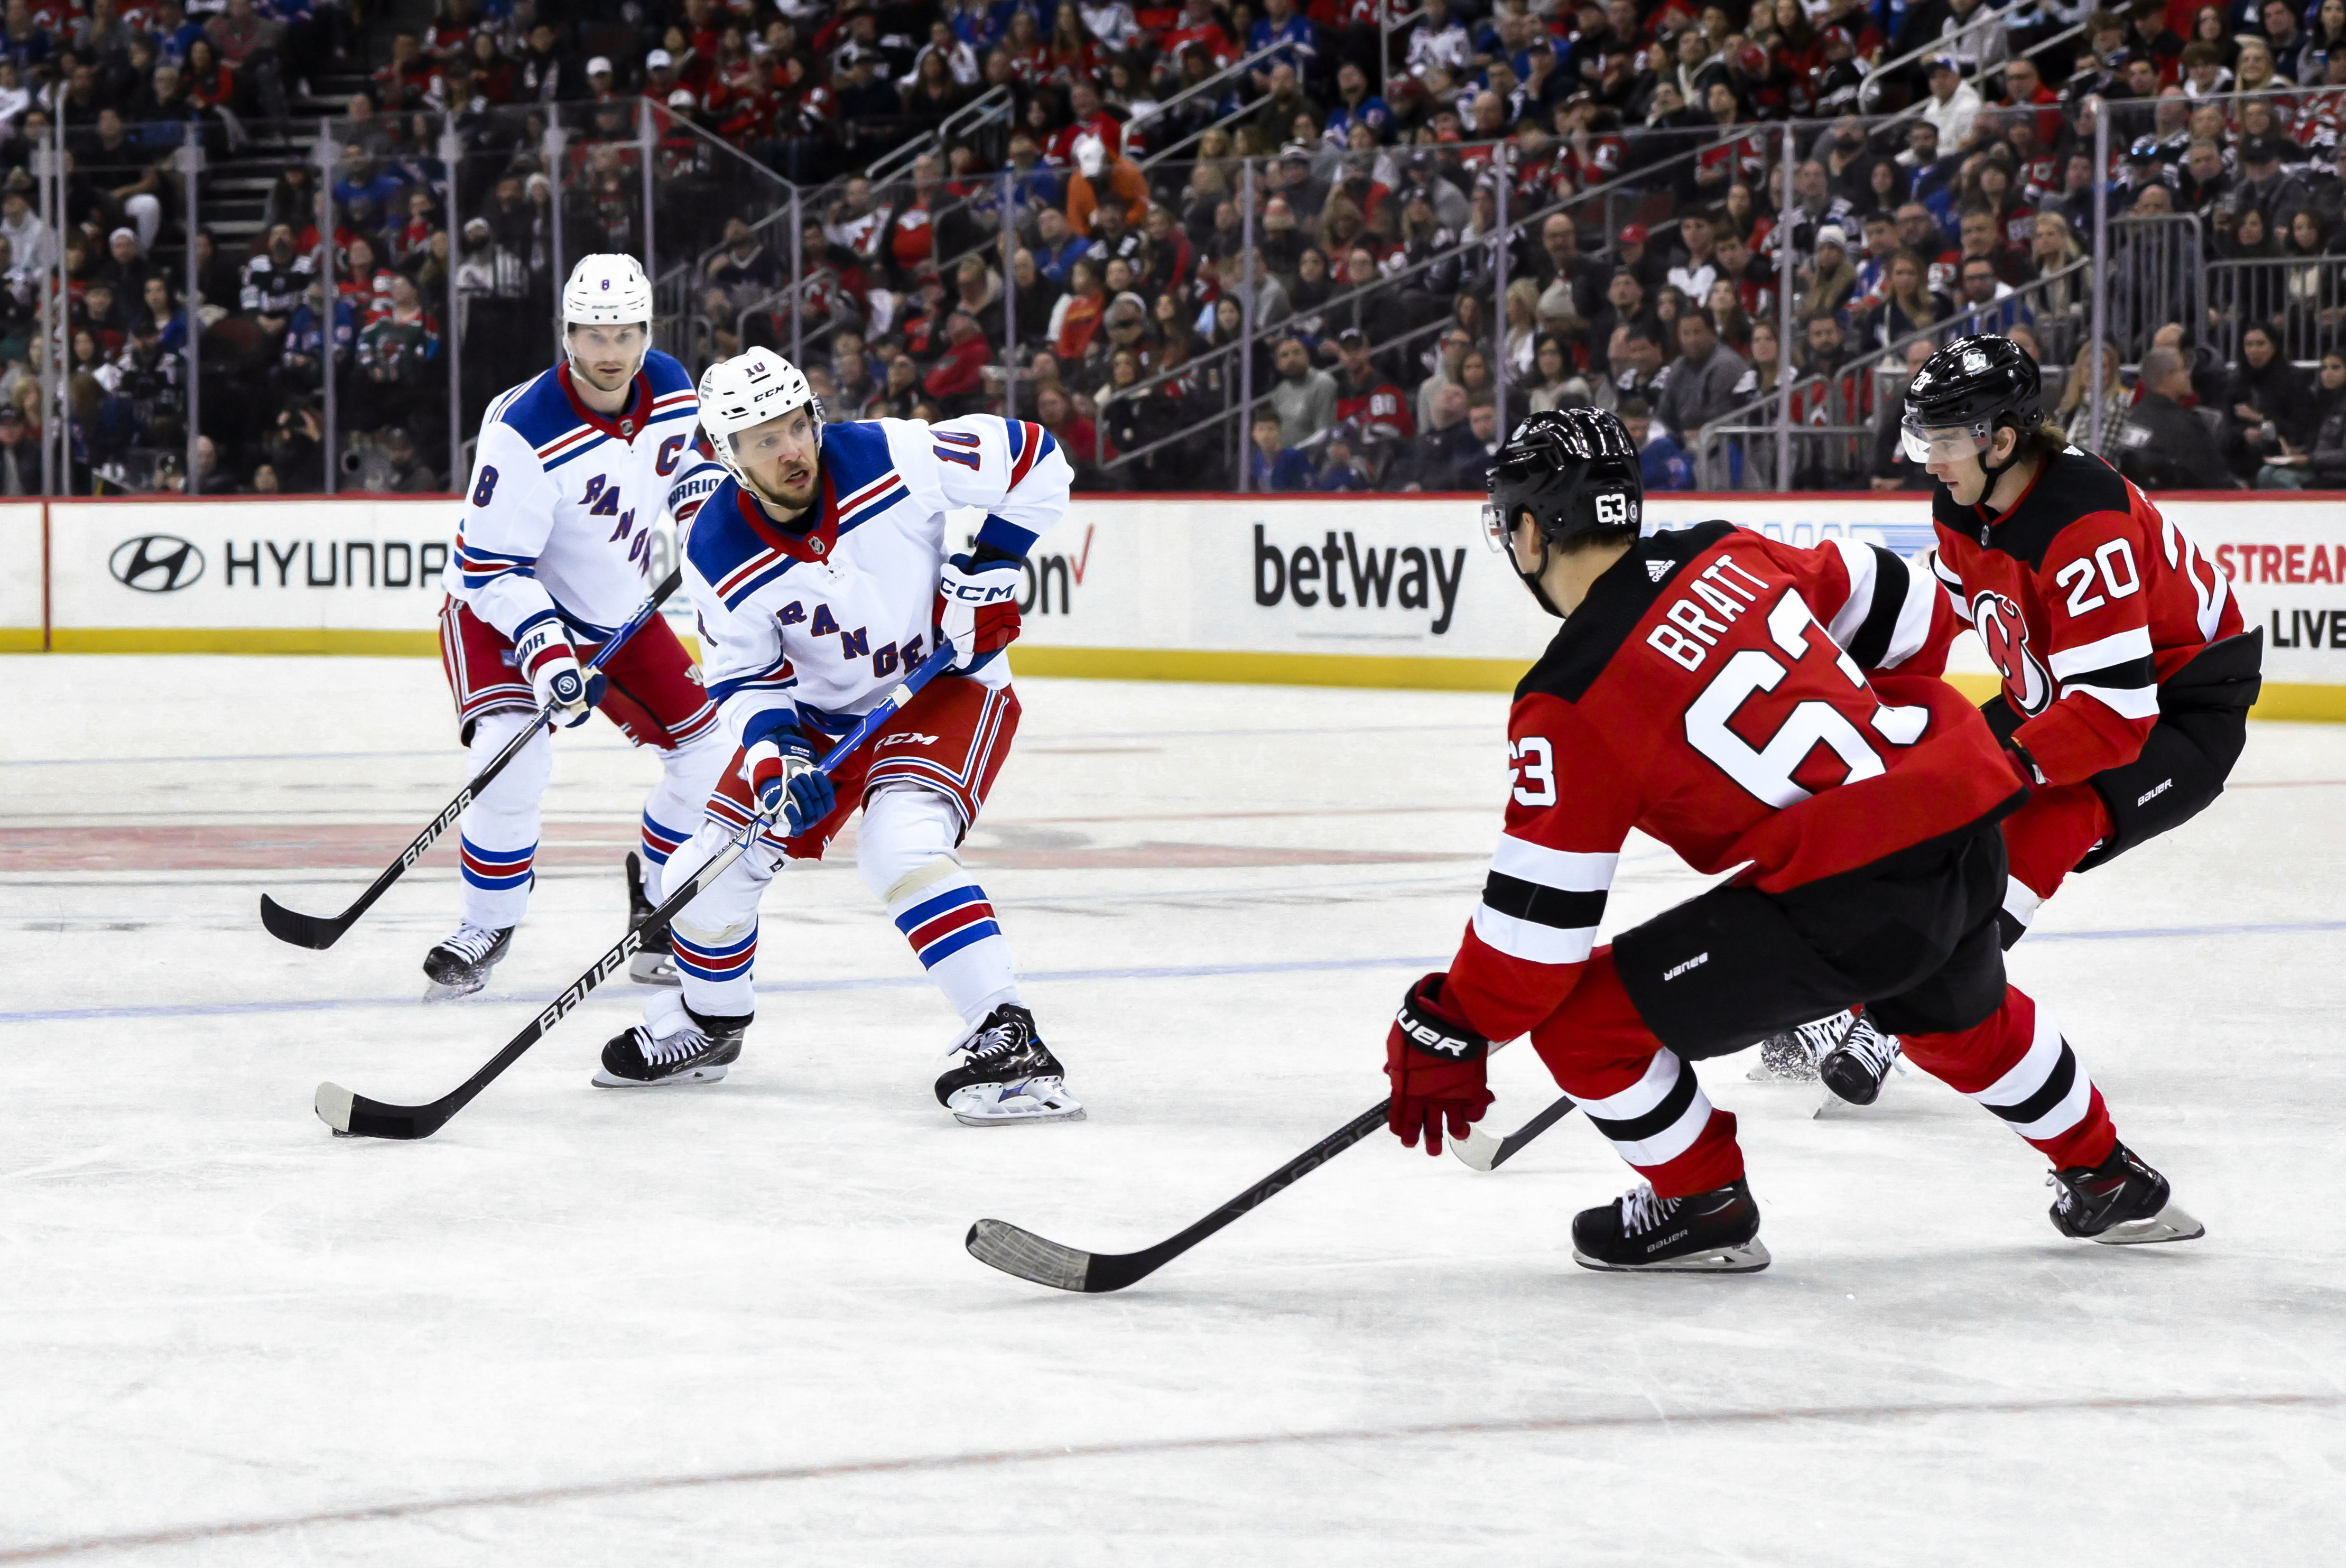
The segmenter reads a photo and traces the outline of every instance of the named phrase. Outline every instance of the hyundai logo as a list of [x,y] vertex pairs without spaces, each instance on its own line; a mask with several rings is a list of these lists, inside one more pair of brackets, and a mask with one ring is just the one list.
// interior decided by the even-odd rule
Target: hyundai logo
[[115,549],[108,563],[111,573],[125,586],[146,593],[167,593],[189,586],[201,576],[206,561],[201,551],[190,542],[168,535],[148,535],[125,541]]

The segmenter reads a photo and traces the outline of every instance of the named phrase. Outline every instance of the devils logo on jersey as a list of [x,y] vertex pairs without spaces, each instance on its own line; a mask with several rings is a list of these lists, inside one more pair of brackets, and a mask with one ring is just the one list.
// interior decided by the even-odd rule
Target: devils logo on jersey
[[1980,592],[1972,604],[1972,620],[1990,661],[2002,677],[2007,700],[2026,718],[2045,712],[2054,696],[2048,673],[2029,648],[2027,626],[2021,607],[2009,597],[1991,590]]

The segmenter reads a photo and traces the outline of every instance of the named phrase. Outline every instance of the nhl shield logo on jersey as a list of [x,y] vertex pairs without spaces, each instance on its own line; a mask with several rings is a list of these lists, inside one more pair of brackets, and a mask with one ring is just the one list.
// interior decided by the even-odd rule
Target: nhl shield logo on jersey
[[1991,590],[1976,595],[1972,606],[1973,622],[1988,657],[2003,680],[2007,697],[2024,717],[2034,717],[2045,711],[2053,696],[2049,675],[2029,648],[2026,623],[2021,607],[2009,597]]

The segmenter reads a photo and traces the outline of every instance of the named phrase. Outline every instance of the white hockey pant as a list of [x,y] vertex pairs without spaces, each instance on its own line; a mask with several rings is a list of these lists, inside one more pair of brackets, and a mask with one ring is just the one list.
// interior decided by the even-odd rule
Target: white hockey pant
[[[973,1027],[1001,1004],[1020,1001],[1009,950],[984,891],[959,862],[954,850],[961,826],[957,806],[943,794],[909,782],[882,785],[866,802],[859,830],[857,866],[865,886],[883,905],[950,1004]],[[782,862],[779,851],[760,843],[728,868],[672,921],[676,961],[687,1005],[706,1016],[741,1016],[756,1011],[752,980],[760,900]],[[669,860],[662,879],[663,899],[729,842],[729,830],[706,821]]]

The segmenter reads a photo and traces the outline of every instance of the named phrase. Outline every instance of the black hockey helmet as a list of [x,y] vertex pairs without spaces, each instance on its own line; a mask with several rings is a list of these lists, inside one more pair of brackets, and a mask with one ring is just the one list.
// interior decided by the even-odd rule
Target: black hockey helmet
[[1515,521],[1528,511],[1544,540],[1561,546],[1584,536],[1637,531],[1642,518],[1642,478],[1637,451],[1622,422],[1610,411],[1581,406],[1534,412],[1523,421],[1497,453],[1485,480],[1489,497],[1484,509],[1486,539],[1493,550],[1504,553]]
[[1901,440],[1906,455],[1917,464],[1977,454],[1991,482],[2018,457],[1991,468],[1984,460],[1998,427],[2008,425],[2025,434],[2041,422],[2042,375],[2033,357],[2004,336],[1982,334],[1957,338],[1932,355],[1913,376],[1905,392]]

